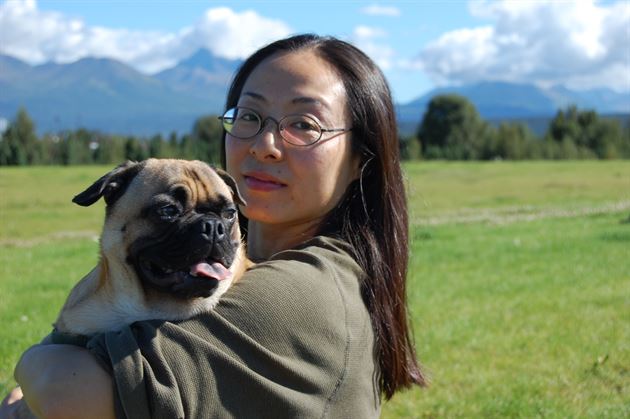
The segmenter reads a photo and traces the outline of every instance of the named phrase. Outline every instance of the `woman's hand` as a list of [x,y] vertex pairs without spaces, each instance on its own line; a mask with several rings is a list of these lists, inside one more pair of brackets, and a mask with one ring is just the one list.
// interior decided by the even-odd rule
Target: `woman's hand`
[[22,391],[20,387],[16,387],[6,396],[0,405],[0,419],[34,419],[36,418],[30,410],[24,400]]
[[26,351],[16,366],[15,379],[20,384],[24,399],[28,402],[28,406],[37,417],[50,418],[114,418],[113,385],[112,378],[100,365],[91,353],[86,349],[70,345],[53,345],[35,345]]

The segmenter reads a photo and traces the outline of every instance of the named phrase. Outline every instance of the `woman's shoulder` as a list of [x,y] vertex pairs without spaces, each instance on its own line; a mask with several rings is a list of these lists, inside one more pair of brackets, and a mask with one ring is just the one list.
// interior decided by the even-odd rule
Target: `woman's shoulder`
[[317,236],[291,249],[285,250],[277,253],[271,257],[268,261],[262,263],[263,265],[267,263],[275,263],[283,261],[298,261],[304,263],[311,263],[316,267],[322,262],[341,267],[346,267],[360,270],[356,262],[353,257],[353,250],[349,243],[341,239],[328,236]]
[[228,318],[235,315],[256,318],[258,324],[272,321],[283,323],[288,320],[313,324],[319,321],[326,323],[330,319],[339,319],[348,308],[364,309],[360,293],[360,286],[364,276],[363,272],[352,256],[350,245],[340,240],[328,237],[317,237],[296,248],[278,253],[270,259],[251,268],[222,298],[217,308],[219,314]]
[[243,297],[241,291],[256,293],[252,297],[259,301],[262,293],[270,298],[282,298],[287,296],[300,297],[307,300],[312,300],[318,298],[331,298],[326,294],[342,292],[352,292],[358,290],[365,274],[353,257],[351,248],[345,241],[325,236],[318,236],[293,249],[283,251],[276,254],[269,260],[256,265],[247,272],[239,283],[235,284],[225,297],[238,294],[239,298]]
[[285,281],[308,282],[312,280],[317,284],[324,279],[334,279],[347,280],[354,283],[361,282],[364,276],[363,271],[354,259],[351,246],[343,240],[326,236],[318,236],[294,248],[279,252],[266,261],[254,266],[245,276],[246,281],[250,278],[263,276],[269,280]]

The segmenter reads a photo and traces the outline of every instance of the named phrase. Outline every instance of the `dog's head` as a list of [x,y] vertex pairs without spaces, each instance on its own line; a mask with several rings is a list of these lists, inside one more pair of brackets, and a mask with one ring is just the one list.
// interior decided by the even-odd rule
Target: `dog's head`
[[[109,172],[72,200],[79,205],[88,206],[103,198],[106,203],[106,217],[101,240],[101,252],[111,270],[117,271],[109,277],[131,277],[138,281],[146,298],[158,298],[163,299],[165,295],[180,300],[209,297],[216,292],[220,294],[228,288],[243,258],[240,232],[237,217],[237,204],[245,204],[233,179],[222,170],[212,168],[204,162],[167,159],[150,159],[138,163],[128,162]],[[121,289],[126,289],[125,284],[114,284]]]

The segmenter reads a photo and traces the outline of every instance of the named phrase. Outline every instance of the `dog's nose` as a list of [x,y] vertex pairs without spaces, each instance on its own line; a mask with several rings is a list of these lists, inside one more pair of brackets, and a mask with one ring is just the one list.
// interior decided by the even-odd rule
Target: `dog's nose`
[[220,241],[225,239],[226,233],[226,229],[224,225],[221,221],[217,220],[205,220],[202,225],[202,236],[208,241]]

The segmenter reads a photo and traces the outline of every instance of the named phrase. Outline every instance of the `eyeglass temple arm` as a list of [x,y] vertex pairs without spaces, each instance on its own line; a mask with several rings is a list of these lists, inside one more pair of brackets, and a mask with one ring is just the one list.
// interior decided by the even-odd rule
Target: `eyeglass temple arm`
[[331,129],[327,129],[321,128],[321,132],[337,132],[350,131],[353,129],[351,128],[345,128]]

